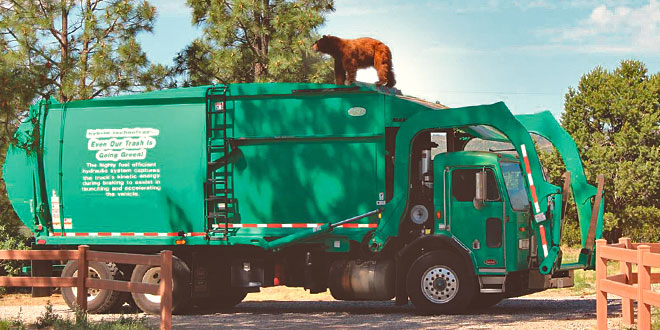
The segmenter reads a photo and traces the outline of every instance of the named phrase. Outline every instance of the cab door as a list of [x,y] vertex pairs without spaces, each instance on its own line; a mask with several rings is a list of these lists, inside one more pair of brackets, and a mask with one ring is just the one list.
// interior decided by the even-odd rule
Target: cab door
[[[450,169],[450,175],[448,201],[451,233],[473,251],[477,262],[476,267],[479,272],[485,272],[505,269],[504,228],[503,218],[504,214],[504,205],[500,187],[494,168],[490,167],[462,167]],[[476,191],[476,174],[484,170],[486,174],[486,197],[482,205],[476,205],[475,201]]]

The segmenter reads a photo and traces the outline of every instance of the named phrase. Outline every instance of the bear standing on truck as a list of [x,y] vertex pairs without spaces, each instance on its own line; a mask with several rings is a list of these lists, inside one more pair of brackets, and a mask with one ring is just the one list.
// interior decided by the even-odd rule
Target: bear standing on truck
[[390,48],[380,41],[370,38],[348,39],[344,39],[329,35],[325,35],[314,43],[313,48],[315,51],[325,53],[331,55],[335,61],[334,67],[336,84],[343,85],[347,79],[349,84],[355,83],[357,69],[373,66],[376,69],[379,81],[375,84],[379,86],[384,85],[391,88],[396,84],[392,67],[392,58]]

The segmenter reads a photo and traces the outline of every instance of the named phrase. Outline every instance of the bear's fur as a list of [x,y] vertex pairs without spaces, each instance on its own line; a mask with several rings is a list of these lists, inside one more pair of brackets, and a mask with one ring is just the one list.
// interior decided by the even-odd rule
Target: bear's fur
[[314,43],[313,48],[315,51],[325,53],[330,55],[335,59],[334,67],[336,84],[343,85],[347,80],[349,84],[355,83],[357,69],[362,68],[366,68],[372,66],[376,69],[379,79],[376,85],[385,85],[392,88],[396,83],[392,67],[392,57],[389,47],[377,40],[370,38],[348,39],[344,39],[329,35],[325,35]]

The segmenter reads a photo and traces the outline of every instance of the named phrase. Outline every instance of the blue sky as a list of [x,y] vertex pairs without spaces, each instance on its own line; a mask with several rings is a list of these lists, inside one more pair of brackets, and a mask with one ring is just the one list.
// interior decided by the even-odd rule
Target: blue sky
[[[550,110],[558,117],[563,110],[564,96],[570,86],[576,86],[581,76],[597,66],[613,69],[624,59],[637,59],[643,61],[652,73],[660,71],[660,0],[636,1],[632,0],[610,1],[573,0],[559,1],[542,0],[530,1],[517,0],[458,1],[335,0],[336,11],[328,15],[326,23],[318,32],[346,38],[371,37],[384,41],[392,50],[397,86],[404,94],[416,96],[455,107],[504,101],[516,113],[527,113]],[[191,13],[182,0],[153,0],[159,14],[153,34],[142,34],[139,38],[151,61],[170,65],[176,53],[202,32],[191,25]],[[371,82],[377,81],[375,70],[359,70],[357,80]]]

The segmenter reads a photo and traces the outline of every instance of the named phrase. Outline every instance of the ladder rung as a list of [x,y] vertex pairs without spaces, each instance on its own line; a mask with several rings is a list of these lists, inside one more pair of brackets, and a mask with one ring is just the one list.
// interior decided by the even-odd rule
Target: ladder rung
[[227,218],[227,214],[223,213],[219,213],[213,212],[214,213],[210,213],[205,217],[210,218],[221,218],[225,219]]
[[207,183],[214,184],[224,184],[228,181],[224,179],[209,179],[208,178]]
[[212,111],[207,111],[207,114],[222,114],[227,113],[223,110],[210,110]]
[[228,198],[225,196],[210,196],[205,199],[205,200],[209,202],[225,202],[230,204],[233,203],[233,198]]

